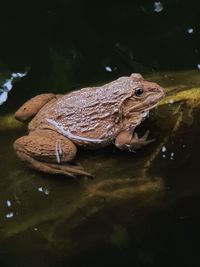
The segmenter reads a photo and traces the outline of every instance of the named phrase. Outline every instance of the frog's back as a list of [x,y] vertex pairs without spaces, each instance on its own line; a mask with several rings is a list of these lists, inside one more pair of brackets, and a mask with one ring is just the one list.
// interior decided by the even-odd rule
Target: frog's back
[[70,93],[58,98],[57,101],[51,102],[45,105],[38,113],[29,125],[29,129],[44,128],[53,128],[72,139],[81,138],[108,139],[113,137],[117,131],[116,126],[116,121],[119,115],[119,110],[122,102],[129,97],[131,93],[128,84],[128,77],[122,77],[115,81],[100,87],[86,88]]

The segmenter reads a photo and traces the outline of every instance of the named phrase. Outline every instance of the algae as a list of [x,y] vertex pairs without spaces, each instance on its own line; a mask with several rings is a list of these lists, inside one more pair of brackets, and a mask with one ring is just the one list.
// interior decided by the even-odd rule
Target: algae
[[16,120],[15,121],[14,114],[7,114],[3,116],[0,116],[0,131],[15,130],[19,129],[23,127],[23,124]]

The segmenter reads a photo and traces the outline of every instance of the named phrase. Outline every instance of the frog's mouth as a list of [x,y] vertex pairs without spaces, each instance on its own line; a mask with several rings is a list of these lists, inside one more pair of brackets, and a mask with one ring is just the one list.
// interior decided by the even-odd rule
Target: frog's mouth
[[144,112],[148,112],[153,109],[158,107],[158,102],[153,105],[151,105],[144,110]]
[[142,115],[142,117],[146,118],[146,116],[148,116],[150,110],[155,109],[153,108],[157,107],[158,103],[158,102],[152,105],[150,105],[145,108],[144,108],[142,104],[140,103],[137,105],[130,108],[126,111],[125,116],[128,115],[128,114],[134,112],[132,113],[137,113]]

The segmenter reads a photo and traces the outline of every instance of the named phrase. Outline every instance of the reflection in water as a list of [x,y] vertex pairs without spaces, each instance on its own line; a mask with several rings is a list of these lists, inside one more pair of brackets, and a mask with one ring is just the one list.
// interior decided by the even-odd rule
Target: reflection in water
[[192,28],[188,28],[187,31],[190,35],[191,34],[194,32],[194,29]]
[[163,6],[161,2],[154,2],[154,11],[157,12],[161,12],[163,10]]
[[0,91],[0,105],[1,105],[5,102],[6,102],[8,96],[9,90],[10,92],[13,86],[13,83],[17,80],[27,75],[28,71],[27,71],[23,73],[12,73],[10,78],[6,80],[4,84],[1,86]]
[[38,186],[38,191],[44,193],[45,195],[49,195],[49,193],[50,193],[48,189],[41,186],[39,188]]
[[7,207],[11,207],[11,202],[12,201],[8,200],[6,202]]
[[[198,234],[199,221],[197,217],[200,190],[199,169],[199,127],[200,79],[196,77],[196,72],[188,74],[196,81],[191,90],[184,82],[184,76],[187,81],[188,73],[182,73],[168,73],[150,77],[161,84],[166,83],[167,96],[156,110],[151,113],[149,118],[138,130],[143,132],[147,129],[158,139],[155,143],[136,153],[128,153],[120,151],[113,147],[97,151],[82,152],[78,159],[87,171],[94,173],[95,179],[66,179],[66,177],[46,175],[30,170],[17,159],[12,149],[13,140],[22,134],[23,128],[4,125],[7,130],[1,131],[0,148],[0,170],[4,175],[0,182],[1,193],[0,199],[3,204],[0,210],[0,249],[6,249],[9,256],[14,254],[20,246],[20,259],[14,262],[20,262],[27,255],[35,258],[34,264],[38,266],[65,266],[69,261],[80,267],[83,259],[91,266],[92,259],[103,266],[102,257],[115,264],[120,262],[122,267],[127,262],[140,266],[170,266],[168,254],[172,255],[175,244],[179,253],[191,249],[186,245],[192,243],[195,230]],[[41,255],[46,255],[46,265],[42,265]],[[169,76],[174,78],[169,82]],[[56,265],[57,260],[60,265]]]
[[5,217],[6,219],[10,219],[13,218],[14,214],[13,212],[10,212],[6,214]]
[[106,66],[105,69],[107,72],[112,72],[113,71],[111,67],[110,66]]

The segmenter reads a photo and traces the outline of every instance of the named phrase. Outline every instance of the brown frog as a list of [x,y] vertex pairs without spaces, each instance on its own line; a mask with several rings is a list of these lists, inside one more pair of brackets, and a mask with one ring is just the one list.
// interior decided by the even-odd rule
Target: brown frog
[[21,121],[30,121],[28,126],[29,134],[16,140],[14,144],[14,148],[18,156],[24,161],[28,162],[30,166],[37,170],[49,173],[63,174],[71,176],[82,175],[89,175],[81,167],[74,165],[71,161],[75,158],[77,151],[77,146],[87,149],[97,149],[114,143],[117,148],[124,150],[130,150],[139,148],[152,142],[152,140],[147,140],[148,131],[140,139],[134,129],[144,120],[150,110],[156,106],[159,101],[164,95],[164,89],[155,83],[145,81],[141,75],[135,73],[128,77],[122,77],[114,81],[99,87],[94,87],[84,88],[64,95],[46,94],[39,95],[26,102],[15,114],[15,118]]

